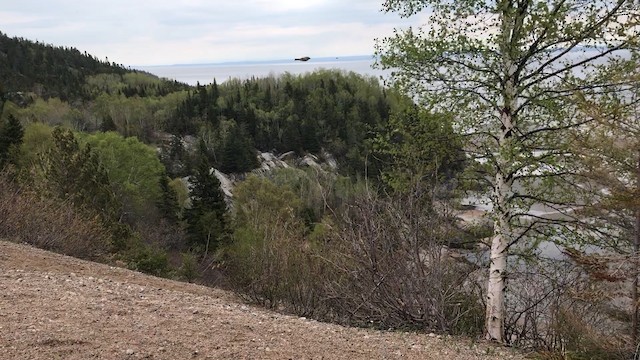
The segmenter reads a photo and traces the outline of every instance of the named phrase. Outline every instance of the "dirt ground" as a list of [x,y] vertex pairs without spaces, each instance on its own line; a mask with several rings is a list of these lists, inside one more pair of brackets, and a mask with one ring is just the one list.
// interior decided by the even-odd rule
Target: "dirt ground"
[[246,304],[231,292],[154,277],[128,270],[80,260],[23,245],[0,241],[0,359],[338,359],[521,359],[525,357],[508,349],[470,340],[432,334],[389,332],[344,327],[303,318],[279,314]]

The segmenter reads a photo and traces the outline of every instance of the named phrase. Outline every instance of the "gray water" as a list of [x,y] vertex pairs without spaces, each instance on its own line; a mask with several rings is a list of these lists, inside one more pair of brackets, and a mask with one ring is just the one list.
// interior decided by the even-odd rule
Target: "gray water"
[[375,60],[370,56],[353,56],[349,57],[313,58],[306,62],[296,61],[292,59],[257,62],[246,62],[210,64],[167,65],[155,66],[138,66],[137,68],[161,77],[193,85],[200,84],[211,84],[215,78],[217,83],[221,83],[232,78],[247,79],[253,77],[264,77],[272,75],[277,76],[287,72],[296,75],[315,71],[321,69],[343,70],[348,72],[352,71],[366,76],[385,77],[389,76],[389,71],[383,71],[371,68]]

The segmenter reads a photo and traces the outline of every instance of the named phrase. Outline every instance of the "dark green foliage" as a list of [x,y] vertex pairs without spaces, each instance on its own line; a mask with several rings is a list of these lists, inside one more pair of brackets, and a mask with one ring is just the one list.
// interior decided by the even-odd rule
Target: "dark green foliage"
[[194,170],[194,174],[191,178],[192,185],[191,190],[191,197],[192,203],[191,208],[187,209],[185,213],[185,218],[187,225],[187,232],[189,236],[191,246],[200,250],[205,254],[216,249],[227,235],[226,206],[223,193],[220,187],[220,182],[212,172],[212,167],[208,157],[207,149],[204,141],[200,141],[198,160]]
[[186,176],[191,173],[192,167],[192,159],[185,149],[183,142],[183,138],[180,136],[173,135],[168,145],[163,144],[160,159],[166,169],[168,176],[172,178]]
[[[11,38],[0,32],[0,77],[9,100],[20,92],[32,92],[44,98],[57,97],[63,100],[91,99],[104,91],[110,93],[115,90],[110,88],[100,89],[91,89],[84,86],[88,77],[99,74],[115,74],[121,79],[125,74],[138,73],[142,72],[125,68],[122,64],[111,63],[107,60],[102,60],[74,48],[53,46],[53,45],[30,41],[22,38]],[[143,96],[157,95],[162,96],[175,91],[185,89],[186,85],[173,81],[163,80],[153,84],[130,84],[125,86],[117,91],[127,96]],[[149,77],[153,76],[145,73]]]
[[80,146],[71,130],[59,128],[53,130],[53,147],[45,156],[42,164],[43,174],[43,181],[48,192],[52,195],[60,199],[69,201],[77,207],[85,209],[98,215],[107,223],[114,221],[119,205],[112,191],[108,175],[98,156],[87,143],[84,147]]
[[228,133],[224,141],[224,146],[222,150],[222,160],[220,164],[220,169],[225,173],[236,173],[247,172],[258,166],[258,163],[254,148],[250,139],[242,128],[238,126],[233,126]]
[[104,132],[115,131],[117,130],[117,127],[111,116],[106,116],[103,120],[100,129],[100,131]]
[[16,151],[22,141],[24,134],[24,130],[19,120],[12,115],[9,115],[6,123],[0,126],[0,169],[2,169],[7,162],[14,162],[18,159],[12,159],[11,153]]
[[157,204],[157,206],[162,216],[170,222],[175,224],[178,220],[178,215],[180,211],[178,203],[177,195],[174,189],[169,186],[169,178],[166,173],[161,175],[159,181],[161,192],[161,197]]
[[147,245],[138,239],[134,238],[128,248],[124,253],[124,258],[127,262],[127,267],[134,270],[157,276],[163,277],[168,275],[170,268],[166,251],[156,246]]
[[192,253],[188,252],[189,253],[182,253],[181,256],[182,260],[182,264],[178,270],[179,275],[183,278],[188,282],[191,283],[200,276],[200,273],[196,255]]
[[226,143],[227,160],[223,158],[221,166],[232,172],[250,168],[242,154],[247,153],[250,145],[262,151],[275,151],[280,153],[292,151],[302,154],[307,152],[318,153],[324,149],[335,155],[344,174],[355,175],[364,175],[367,167],[369,176],[377,176],[378,170],[367,163],[368,144],[380,126],[385,125],[391,112],[408,106],[410,100],[384,89],[377,79],[364,77],[354,73],[322,70],[308,74],[296,76],[287,73],[279,77],[253,78],[244,81],[233,79],[219,85],[215,83],[208,86],[199,85],[194,92],[184,99],[167,125],[167,131],[178,134],[195,134],[205,123],[218,127],[223,119],[236,124],[242,140],[237,143]]

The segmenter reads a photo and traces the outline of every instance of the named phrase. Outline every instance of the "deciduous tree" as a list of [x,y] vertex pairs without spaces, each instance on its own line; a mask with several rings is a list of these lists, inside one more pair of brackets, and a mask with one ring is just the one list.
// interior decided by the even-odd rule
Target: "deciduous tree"
[[501,342],[509,342],[505,335],[505,291],[509,276],[507,258],[517,248],[526,249],[533,234],[549,236],[549,219],[531,214],[533,204],[542,204],[558,212],[568,211],[575,202],[570,196],[576,188],[572,178],[571,158],[567,141],[567,130],[584,125],[583,119],[575,116],[575,107],[570,96],[580,90],[587,98],[603,96],[619,78],[610,74],[629,69],[629,51],[638,47],[638,3],[630,0],[595,1],[571,0],[504,0],[488,1],[466,0],[456,1],[434,0],[386,0],[383,9],[407,17],[421,13],[426,19],[426,25],[418,29],[398,30],[394,35],[379,42],[377,48],[381,67],[392,70],[392,79],[398,87],[419,99],[421,103],[436,110],[453,112],[457,127],[469,140],[466,150],[489,165],[490,173],[483,176],[491,185],[490,199],[495,232],[492,238],[486,302],[486,337]]

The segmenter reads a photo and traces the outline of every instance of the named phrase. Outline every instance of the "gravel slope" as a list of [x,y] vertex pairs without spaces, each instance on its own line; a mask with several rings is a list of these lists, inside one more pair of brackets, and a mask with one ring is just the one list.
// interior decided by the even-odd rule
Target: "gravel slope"
[[482,342],[474,342],[464,339],[423,334],[388,332],[350,328],[272,312],[245,304],[231,293],[218,289],[157,278],[120,268],[79,260],[23,245],[0,241],[0,359],[399,359],[524,359],[520,354]]

